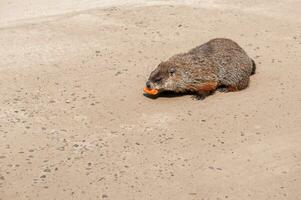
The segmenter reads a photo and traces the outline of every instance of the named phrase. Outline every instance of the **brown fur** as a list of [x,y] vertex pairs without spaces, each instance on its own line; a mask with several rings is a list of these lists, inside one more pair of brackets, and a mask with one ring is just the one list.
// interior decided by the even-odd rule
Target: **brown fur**
[[217,38],[190,50],[189,52],[175,55],[170,58],[166,61],[159,64],[157,68],[152,72],[147,83],[147,87],[158,90],[159,92],[166,91],[171,91],[184,93],[185,92],[193,92],[197,94],[204,95],[214,92],[217,88],[222,87],[226,88],[229,91],[233,91],[245,89],[248,85],[250,76],[255,73],[255,63],[237,43],[229,39],[221,38]]
[[216,90],[217,84],[217,82],[211,82],[209,81],[205,83],[200,85],[200,87],[198,91],[198,93],[208,93],[212,91]]

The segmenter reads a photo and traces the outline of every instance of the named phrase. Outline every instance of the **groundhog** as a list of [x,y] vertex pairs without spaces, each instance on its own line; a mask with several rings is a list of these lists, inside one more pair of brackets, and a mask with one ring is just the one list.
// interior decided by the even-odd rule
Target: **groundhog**
[[216,38],[192,49],[186,53],[177,54],[173,56],[166,61],[160,63],[155,70],[151,73],[144,89],[146,93],[157,96],[160,93],[164,91],[172,91],[178,93],[193,93],[200,97],[204,97],[219,89],[225,92],[236,91],[244,89],[248,86],[251,75],[255,73],[256,68],[255,63],[237,43],[229,39],[221,38]]

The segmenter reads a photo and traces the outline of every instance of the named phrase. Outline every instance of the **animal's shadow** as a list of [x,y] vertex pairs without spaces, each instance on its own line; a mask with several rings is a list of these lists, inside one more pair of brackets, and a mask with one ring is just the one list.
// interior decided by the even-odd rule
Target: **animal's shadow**
[[227,93],[228,91],[226,87],[224,86],[219,86],[216,91],[214,91],[209,94],[205,95],[201,95],[191,92],[182,93],[178,93],[171,91],[166,91],[162,92],[157,95],[151,95],[144,93],[143,95],[148,98],[152,99],[156,99],[160,97],[161,98],[172,98],[184,96],[188,95],[192,97],[192,99],[197,100],[203,100],[209,96],[210,96],[216,92],[218,92]]
[[192,96],[192,99],[197,100],[202,100],[206,98],[206,96],[204,95],[198,95],[194,93],[188,93],[190,92],[184,93],[178,93],[171,91],[164,91],[157,95],[151,95],[144,93],[143,95],[148,98],[152,99],[163,98],[173,98],[185,96],[187,95]]

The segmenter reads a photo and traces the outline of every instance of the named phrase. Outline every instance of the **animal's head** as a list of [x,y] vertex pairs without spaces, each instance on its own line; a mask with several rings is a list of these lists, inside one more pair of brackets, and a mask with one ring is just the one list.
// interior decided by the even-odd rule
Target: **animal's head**
[[[146,92],[150,94],[156,94],[165,91],[170,91],[179,92],[183,91],[184,85],[183,87],[184,82],[183,81],[184,79],[183,74],[184,76],[182,68],[178,65],[177,65],[172,62],[167,61],[159,64],[155,70],[151,72],[150,76],[147,82],[146,81]],[[147,91],[154,91],[154,93],[148,92]]]

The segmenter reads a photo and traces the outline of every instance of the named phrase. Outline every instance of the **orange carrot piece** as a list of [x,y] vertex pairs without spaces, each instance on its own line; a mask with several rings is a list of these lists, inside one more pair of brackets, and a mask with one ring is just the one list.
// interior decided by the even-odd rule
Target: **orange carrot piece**
[[154,89],[150,89],[146,87],[144,87],[144,92],[151,95],[155,95],[158,94],[158,90]]

